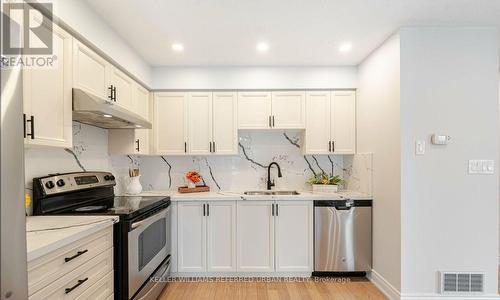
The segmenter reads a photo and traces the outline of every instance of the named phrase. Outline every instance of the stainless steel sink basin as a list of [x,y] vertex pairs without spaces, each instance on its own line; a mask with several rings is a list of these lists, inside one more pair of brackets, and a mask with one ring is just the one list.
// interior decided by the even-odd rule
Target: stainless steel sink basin
[[296,191],[247,191],[243,193],[246,195],[298,195],[301,194]]

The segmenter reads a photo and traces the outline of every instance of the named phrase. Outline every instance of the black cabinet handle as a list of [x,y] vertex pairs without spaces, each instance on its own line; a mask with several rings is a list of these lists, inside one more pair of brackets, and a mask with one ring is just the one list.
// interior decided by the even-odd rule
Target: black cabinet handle
[[327,151],[331,152],[332,148],[331,145],[331,141],[329,141],[329,150]]
[[116,86],[114,86],[113,89],[112,93],[113,91],[113,101],[116,102]]
[[26,120],[27,122],[26,118],[26,114],[23,114],[23,134],[25,139],[26,137]]
[[272,127],[271,115],[270,117],[269,115],[269,127]]
[[215,154],[216,150],[216,144],[214,140],[213,145],[213,151]]
[[209,152],[212,153],[212,142],[209,142],[209,148],[210,148]]
[[335,152],[335,144],[333,140],[332,143],[332,152]]
[[84,279],[78,280],[77,285],[76,283],[73,287],[69,288],[66,288],[65,291],[66,294],[70,293],[72,291],[82,284],[88,280],[88,277],[87,277]]
[[111,85],[107,88],[110,90],[110,95],[108,97],[111,101],[115,100],[113,98],[113,89],[114,91],[113,85]]
[[206,207],[204,203],[203,206],[203,216],[206,216]]
[[64,260],[66,261],[64,262],[68,262],[84,254],[84,253],[88,252],[88,249],[84,249],[86,250],[79,251],[74,255],[70,257],[66,257]]
[[26,120],[26,122],[30,122],[30,128],[31,132],[26,134],[26,136],[30,136],[31,139],[35,139],[35,132],[34,125],[35,121],[34,120],[34,116],[31,116],[30,119]]
[[273,114],[272,119],[272,127],[275,127],[275,117]]
[[140,152],[140,141],[138,138],[136,141],[137,147],[136,148],[137,152]]
[[206,204],[207,206],[207,216],[210,216],[209,205],[210,204]]
[[187,142],[184,142],[184,150],[186,154],[187,152]]
[[272,216],[275,216],[275,213],[274,204],[272,204]]
[[276,205],[275,212],[276,216],[280,215],[279,214],[278,204],[274,204]]

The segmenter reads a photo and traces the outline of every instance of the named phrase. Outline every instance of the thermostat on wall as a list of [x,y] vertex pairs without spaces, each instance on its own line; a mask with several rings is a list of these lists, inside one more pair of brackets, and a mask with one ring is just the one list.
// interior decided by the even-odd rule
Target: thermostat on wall
[[447,135],[443,135],[433,134],[431,138],[431,140],[432,144],[439,145],[446,145],[451,138],[451,137]]

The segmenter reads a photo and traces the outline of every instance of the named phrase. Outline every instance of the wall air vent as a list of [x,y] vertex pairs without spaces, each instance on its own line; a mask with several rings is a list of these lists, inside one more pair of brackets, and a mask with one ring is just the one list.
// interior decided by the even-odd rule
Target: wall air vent
[[464,294],[475,294],[484,292],[484,273],[474,272],[475,273],[457,272],[441,272],[441,293]]

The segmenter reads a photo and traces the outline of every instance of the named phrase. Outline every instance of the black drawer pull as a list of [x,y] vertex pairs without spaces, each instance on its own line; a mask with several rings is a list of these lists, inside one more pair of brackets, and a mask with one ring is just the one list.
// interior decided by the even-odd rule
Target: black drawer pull
[[66,288],[65,291],[66,294],[70,293],[72,291],[82,284],[88,280],[88,277],[87,277],[84,279],[78,280],[77,285],[76,283],[73,287],[69,288]]
[[65,262],[68,262],[82,255],[87,252],[89,251],[86,249],[82,251],[78,251],[74,256],[68,257],[65,258]]

